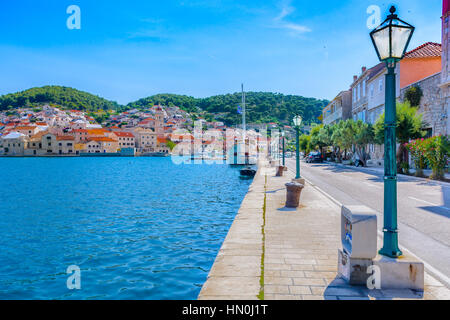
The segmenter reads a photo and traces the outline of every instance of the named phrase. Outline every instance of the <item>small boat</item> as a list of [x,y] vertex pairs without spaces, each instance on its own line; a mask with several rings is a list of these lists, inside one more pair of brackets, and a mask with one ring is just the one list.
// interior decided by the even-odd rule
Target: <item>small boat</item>
[[255,176],[257,171],[249,167],[242,169],[240,171],[241,176],[252,177],[254,177]]

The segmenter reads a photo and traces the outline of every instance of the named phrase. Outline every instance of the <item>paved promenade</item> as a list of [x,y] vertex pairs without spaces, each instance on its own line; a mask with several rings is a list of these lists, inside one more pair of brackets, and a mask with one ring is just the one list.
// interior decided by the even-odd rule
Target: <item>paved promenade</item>
[[207,281],[201,291],[198,299],[255,299],[262,298],[266,300],[283,299],[303,300],[320,299],[342,300],[355,299],[450,299],[450,290],[428,274],[425,277],[425,293],[409,290],[370,290],[364,287],[349,286],[337,276],[337,251],[340,246],[340,207],[330,200],[311,185],[307,184],[301,195],[301,206],[296,209],[284,208],[286,193],[284,184],[293,178],[292,172],[286,172],[284,177],[275,177],[275,168],[267,168],[265,164],[260,166],[259,171],[221,249]]

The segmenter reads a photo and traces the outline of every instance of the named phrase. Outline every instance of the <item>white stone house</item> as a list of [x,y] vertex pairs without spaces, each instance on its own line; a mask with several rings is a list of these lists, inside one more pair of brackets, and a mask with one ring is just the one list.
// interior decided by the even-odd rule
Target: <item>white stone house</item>
[[3,150],[3,154],[7,156],[22,156],[24,155],[24,151],[26,147],[26,141],[27,137],[23,134],[18,132],[12,132],[7,135],[3,137],[0,139],[0,143],[2,146]]

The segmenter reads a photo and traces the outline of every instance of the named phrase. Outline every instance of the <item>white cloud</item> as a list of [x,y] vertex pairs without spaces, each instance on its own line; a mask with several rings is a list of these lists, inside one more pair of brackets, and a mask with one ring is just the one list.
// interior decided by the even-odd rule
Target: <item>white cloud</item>
[[285,17],[286,18],[293,13],[296,9],[290,5],[290,0],[289,2],[285,2],[282,7],[281,11],[279,15],[273,19],[274,25],[274,27],[288,30],[292,33],[290,34],[296,35],[305,33],[313,31],[308,27],[300,24],[299,24],[287,21],[286,21]]

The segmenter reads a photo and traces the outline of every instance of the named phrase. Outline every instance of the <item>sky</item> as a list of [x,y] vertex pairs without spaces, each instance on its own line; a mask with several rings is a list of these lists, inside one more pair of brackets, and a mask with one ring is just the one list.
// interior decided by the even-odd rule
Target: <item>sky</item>
[[[145,0],[1,0],[0,5],[0,95],[46,85],[63,85],[92,93],[123,104],[158,93],[174,93],[199,97],[238,92],[242,82],[247,91],[266,91],[332,100],[340,91],[349,89],[354,74],[360,74],[362,66],[370,67],[378,63],[369,35],[373,12],[367,13],[369,6],[379,6],[383,21],[391,5],[397,5],[400,18],[414,25],[416,29],[409,50],[429,41],[441,43],[441,26],[442,0],[402,0],[392,1],[360,0],[263,0],[167,0],[163,1]],[[71,4],[80,7],[80,29],[68,29],[67,20],[72,16],[66,12]]]

